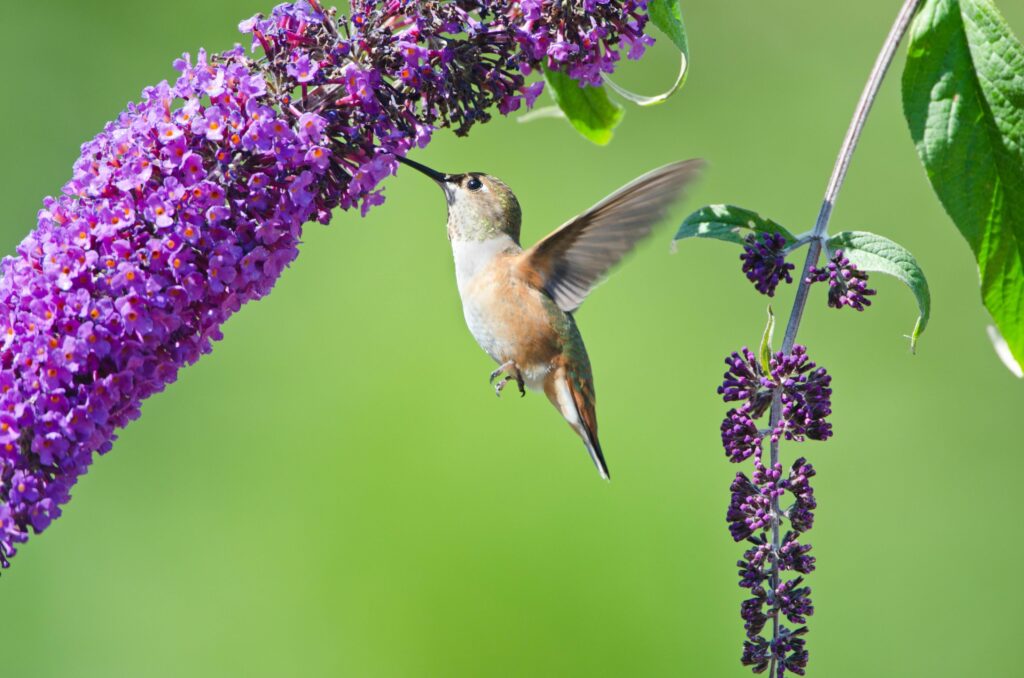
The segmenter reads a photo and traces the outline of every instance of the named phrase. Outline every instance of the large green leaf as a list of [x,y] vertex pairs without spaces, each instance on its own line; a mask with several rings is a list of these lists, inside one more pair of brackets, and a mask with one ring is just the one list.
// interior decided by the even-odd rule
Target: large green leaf
[[907,285],[914,295],[919,309],[919,316],[911,336],[911,351],[915,350],[919,336],[926,328],[930,315],[930,293],[924,273],[911,253],[900,245],[882,236],[867,232],[850,231],[839,233],[831,237],[827,243],[830,251],[843,250],[844,255],[861,270],[868,272],[881,272],[895,277]]
[[904,110],[912,136],[933,187],[949,215],[972,248],[979,267],[983,301],[1018,363],[1024,363],[1024,50],[990,0],[927,0],[912,26],[908,58],[903,77]]
[[785,227],[750,210],[732,205],[716,204],[702,207],[685,218],[674,238],[676,241],[692,237],[711,238],[744,245],[745,238],[754,233],[777,233],[783,236],[789,245],[797,240]]
[[609,78],[605,78],[608,85],[617,93],[633,103],[642,106],[649,106],[662,103],[668,99],[684,85],[687,78],[689,67],[689,52],[688,41],[680,7],[679,0],[651,0],[648,5],[648,12],[651,23],[659,29],[670,39],[680,52],[680,68],[673,86],[669,90],[654,96],[647,96],[636,94],[619,86]]
[[611,100],[603,87],[581,86],[578,82],[561,72],[545,69],[547,85],[557,104],[573,126],[584,136],[595,144],[605,145],[611,141],[614,129],[622,119],[624,112],[620,105]]

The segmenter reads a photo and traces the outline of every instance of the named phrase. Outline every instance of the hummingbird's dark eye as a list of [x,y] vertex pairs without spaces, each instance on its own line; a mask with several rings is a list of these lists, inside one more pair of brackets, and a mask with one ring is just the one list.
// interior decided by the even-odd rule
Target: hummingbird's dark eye
[[472,177],[466,182],[466,187],[471,191],[476,191],[480,189],[483,185],[480,179],[476,177]]

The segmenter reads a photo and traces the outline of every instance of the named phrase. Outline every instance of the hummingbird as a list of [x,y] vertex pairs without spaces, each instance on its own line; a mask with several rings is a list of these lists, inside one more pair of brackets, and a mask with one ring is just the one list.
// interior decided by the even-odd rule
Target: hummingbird
[[434,180],[443,190],[447,203],[447,232],[453,252],[457,284],[468,328],[479,345],[499,366],[488,376],[499,398],[506,385],[514,380],[522,397],[528,388],[544,393],[582,440],[602,479],[611,479],[598,436],[593,377],[590,361],[573,313],[614,265],[647,235],[704,165],[696,159],[673,163],[654,170],[630,182],[525,250],[520,243],[522,213],[519,201],[509,187],[498,178],[478,171],[459,174],[443,173],[397,155],[395,159]]

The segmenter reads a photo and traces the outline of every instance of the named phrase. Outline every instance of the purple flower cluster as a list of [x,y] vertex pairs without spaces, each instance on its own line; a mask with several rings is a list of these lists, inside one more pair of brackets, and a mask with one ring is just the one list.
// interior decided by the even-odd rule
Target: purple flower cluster
[[782,235],[775,233],[750,234],[745,240],[744,251],[739,255],[743,263],[742,270],[760,293],[772,297],[780,282],[792,283],[793,279],[790,272],[796,267],[792,264],[786,262],[784,252],[787,242]]
[[[725,361],[729,368],[718,391],[725,402],[741,402],[740,407],[729,410],[721,427],[723,445],[731,461],[742,461],[759,451],[765,434],[769,434],[774,442],[782,438],[800,441],[806,439],[825,440],[832,435],[831,425],[826,419],[831,413],[831,377],[808,358],[805,347],[797,344],[788,355],[778,352],[770,358],[767,372],[751,350],[745,347],[729,356]],[[781,416],[774,427],[765,431],[759,430],[754,422],[767,412],[776,393],[779,394],[782,407]]]
[[330,153],[321,126],[288,119],[266,104],[266,83],[237,48],[211,61],[201,51],[194,64],[187,55],[175,63],[181,75],[173,86],[165,82],[145,90],[142,98],[85,145],[61,197],[46,199],[36,228],[0,266],[0,441],[0,562],[5,566],[30,527],[40,533],[59,513],[71,487],[90,465],[93,453],[109,451],[116,430],[139,416],[140,401],[174,381],[180,367],[193,363],[221,336],[219,326],[245,302],[265,295],[286,265],[295,258],[302,224],[318,213],[318,194]]
[[812,267],[807,278],[807,283],[823,282],[827,281],[829,285],[828,302],[829,306],[837,309],[848,306],[858,311],[862,311],[872,303],[868,297],[875,295],[876,291],[867,287],[868,274],[860,270],[845,257],[842,250],[836,250],[826,267]]
[[210,351],[224,321],[244,304],[267,294],[296,253],[305,221],[328,222],[335,207],[366,209],[383,201],[377,185],[396,168],[395,156],[427,143],[434,129],[451,126],[460,134],[488,118],[491,105],[506,113],[536,98],[541,84],[526,85],[525,75],[542,66],[561,69],[588,83],[614,66],[620,48],[637,57],[646,44],[644,3],[591,0],[573,4],[523,1],[356,2],[348,18],[306,1],[277,6],[269,18],[256,17],[240,24],[263,54],[251,59],[240,46],[209,59],[203,51],[177,60],[178,79],[145,89],[141,98],[85,145],[61,196],[45,200],[36,228],[0,266],[0,564],[4,568],[31,531],[42,532],[60,513],[77,478],[88,470],[94,454],[110,450],[117,430],[139,416],[142,400],[175,381],[179,370]]
[[[731,485],[731,499],[725,517],[734,541],[746,541],[751,545],[738,563],[740,586],[750,593],[740,606],[747,636],[741,662],[759,673],[773,665],[779,678],[787,671],[803,676],[807,657],[803,637],[807,627],[789,628],[778,622],[782,618],[801,626],[813,612],[809,588],[803,585],[802,575],[785,581],[780,574],[787,571],[802,574],[813,572],[815,563],[810,544],[801,543],[800,535],[812,527],[816,504],[810,480],[816,473],[812,465],[800,457],[785,474],[781,463],[765,463],[763,439],[768,436],[774,445],[781,439],[800,441],[807,439],[824,440],[831,436],[830,376],[808,359],[805,348],[797,344],[789,354],[776,353],[768,361],[767,370],[749,349],[744,348],[725,359],[729,368],[718,391],[726,402],[741,402],[739,407],[729,411],[721,427],[723,445],[730,460],[737,463],[753,457],[753,474],[737,473]],[[777,395],[780,404],[777,424],[767,429],[758,429],[756,421],[770,410]],[[771,639],[761,635],[769,620],[774,621]],[[790,525],[779,540],[785,520]]]
[[585,0],[571,3],[512,0],[426,1],[394,0],[387,2],[352,1],[350,16],[337,22],[334,9],[325,10],[316,2],[300,2],[278,6],[268,18],[258,16],[241,23],[240,30],[253,35],[254,46],[261,46],[277,79],[276,86],[280,92],[300,91],[295,103],[301,110],[319,112],[328,122],[327,134],[341,143],[354,158],[350,170],[358,170],[355,162],[378,153],[380,148],[403,154],[412,143],[423,147],[437,127],[451,127],[462,136],[476,123],[489,121],[493,105],[503,114],[532,105],[544,86],[542,81],[526,84],[526,76],[543,67],[562,71],[583,84],[602,84],[602,73],[612,72],[623,51],[631,58],[639,58],[653,39],[643,32],[648,19],[644,0]]
[[776,659],[776,678],[781,678],[787,670],[797,675],[805,675],[808,658],[808,653],[805,648],[805,641],[802,637],[807,633],[807,628],[803,626],[795,629],[780,628],[778,637],[772,642],[761,636],[745,639],[741,661],[743,665],[751,666],[754,673],[762,673],[769,668],[772,658]]
[[[741,614],[747,636],[741,661],[758,673],[764,671],[774,658],[779,678],[788,670],[803,676],[807,658],[802,637],[808,630],[803,626],[791,629],[782,623],[772,641],[761,635],[768,621],[784,618],[792,624],[803,625],[814,611],[810,588],[803,585],[802,575],[783,581],[781,572],[811,573],[815,567],[815,558],[809,555],[812,545],[801,543],[799,537],[812,526],[815,503],[809,480],[815,473],[813,467],[802,458],[796,461],[787,475],[783,476],[781,464],[766,469],[759,454],[755,458],[755,470],[752,479],[739,472],[731,485],[732,496],[727,514],[731,534],[736,541],[747,540],[751,545],[738,563],[740,586],[748,591],[750,597],[741,602]],[[788,518],[790,526],[777,549],[773,547],[770,534],[774,523],[780,523]],[[793,497],[792,503],[784,510],[779,503],[788,495]]]
[[[574,2],[544,2],[540,0],[523,0],[518,3],[508,2],[511,7],[517,4],[527,22],[516,38],[527,55],[539,62],[546,58],[548,66],[564,71],[572,78],[587,85],[600,86],[603,82],[603,73],[612,73],[620,57],[619,49],[625,49],[629,59],[638,59],[655,40],[643,32],[646,21],[646,0],[631,0],[616,2],[609,0],[585,0]],[[516,10],[510,7],[505,16],[512,15]]]

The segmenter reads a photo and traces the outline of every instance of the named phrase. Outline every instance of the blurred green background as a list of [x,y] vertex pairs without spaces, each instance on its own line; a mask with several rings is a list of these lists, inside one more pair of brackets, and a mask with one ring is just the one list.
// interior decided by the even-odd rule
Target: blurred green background
[[[25,547],[0,582],[5,674],[21,678],[134,676],[738,676],[742,629],[734,564],[742,549],[731,541],[723,519],[733,468],[720,450],[718,426],[725,409],[715,394],[727,352],[758,340],[766,304],[740,274],[736,247],[710,241],[688,242],[670,256],[668,223],[589,299],[577,316],[596,371],[602,439],[615,481],[600,482],[579,441],[541,396],[495,398],[485,379],[493,367],[463,326],[438,189],[414,172],[387,181],[387,203],[365,219],[341,213],[330,227],[309,225],[302,255],[270,297],[232,318],[217,349],[154,399],[78,486],[63,518]],[[917,312],[910,294],[892,279],[873,278],[880,295],[868,313],[832,312],[817,289],[799,338],[834,375],[834,440],[783,447],[784,460],[807,454],[818,468],[813,618],[809,643],[812,676],[1019,676],[1020,562],[1019,484],[1024,468],[1019,423],[1024,385],[1001,366],[988,342],[973,258],[931,191],[910,141],[899,102],[902,51],[866,130],[833,219],[833,229],[875,229],[912,249],[930,277],[935,316],[914,357],[906,339]],[[442,131],[417,159],[446,171],[485,170],[506,179],[525,204],[524,241],[530,242],[637,174],[680,157],[705,156],[711,169],[672,222],[703,203],[728,201],[758,210],[798,231],[810,228],[852,108],[899,2],[804,3],[691,0],[683,4],[692,43],[693,72],[683,93],[660,108],[630,110],[610,147],[591,147],[562,121],[497,120],[462,140]],[[173,75],[169,62],[184,50],[228,48],[238,21],[270,6],[250,0],[161,2],[55,0],[45,3],[5,3],[0,39],[4,92],[0,110],[2,251],[8,253],[33,225],[41,200],[67,180],[78,147],[147,85]],[[672,81],[675,57],[665,42],[619,76],[626,86],[652,93]],[[1003,1],[1002,8],[1019,34],[1024,28],[1024,4]],[[791,288],[774,305],[788,310]]]

